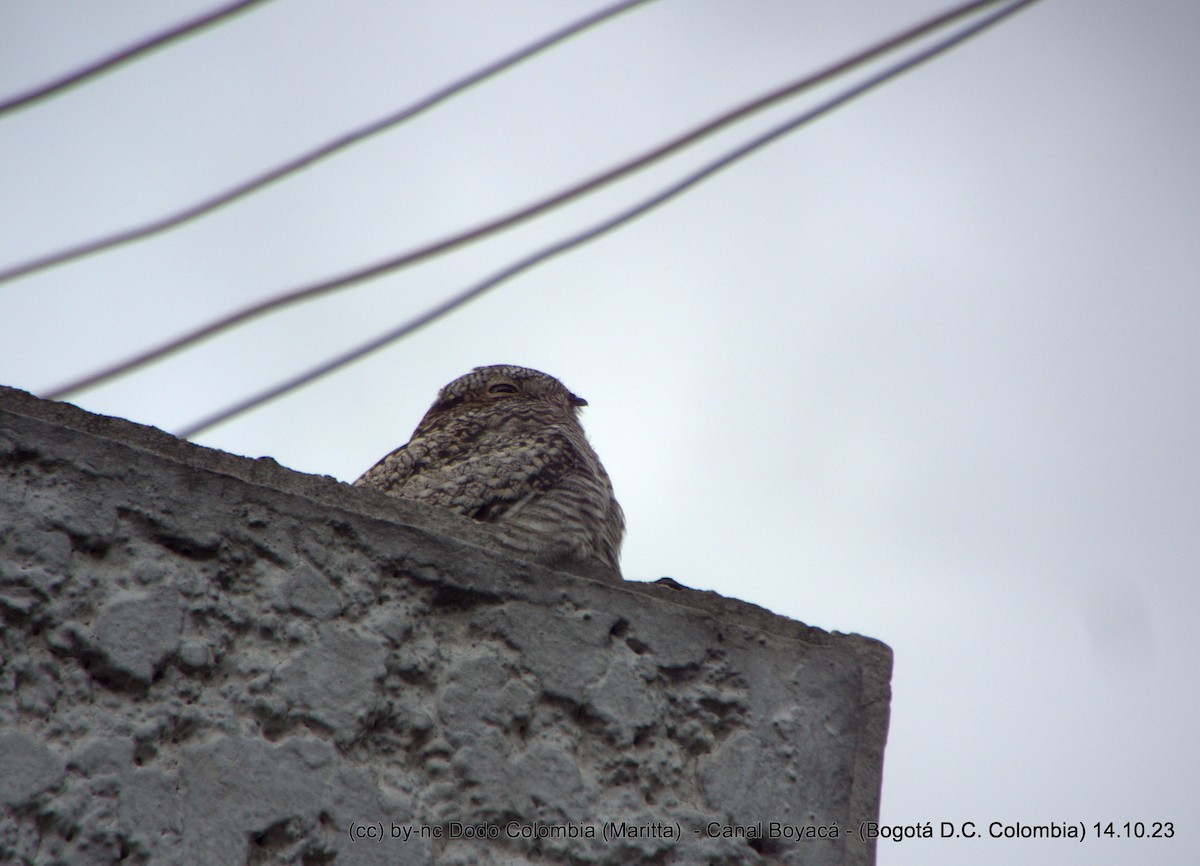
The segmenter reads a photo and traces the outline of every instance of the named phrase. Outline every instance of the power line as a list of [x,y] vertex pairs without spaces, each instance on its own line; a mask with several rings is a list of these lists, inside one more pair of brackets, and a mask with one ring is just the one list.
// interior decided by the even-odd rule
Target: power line
[[200,218],[328,158],[353,145],[397,126],[486,80],[584,31],[633,8],[655,0],[622,0],[563,27],[443,87],[413,104],[318,146],[288,161],[188,207],[133,228],[123,230],[15,265],[0,271],[0,284],[85,257],[148,238]]
[[928,20],[818,72],[776,89],[728,112],[627,162],[525,207],[461,233],[331,279],[288,291],[229,314],[125,360],[58,387],[44,395],[46,399],[59,399],[100,384],[173,354],[228,329],[282,308],[380,276],[454,249],[516,225],[589,193],[646,167],[748,116],[804,91],[989,6],[993,6],[1000,0],[974,0]]
[[26,107],[50,98],[137,59],[153,51],[192,35],[270,0],[241,0],[169,29],[118,51],[106,57],[17,96],[0,101],[0,115]]
[[188,438],[260,406],[377,351],[427,325],[511,278],[587,242],[598,238],[668,202],[720,171],[801,127],[975,36],[1038,0],[1016,0],[1007,6],[965,27],[956,33],[852,87],[840,94],[764,133],[713,161],[642,202],[584,231],[568,237],[520,260],[400,326],[302,373],[193,423],[176,434],[181,438]]

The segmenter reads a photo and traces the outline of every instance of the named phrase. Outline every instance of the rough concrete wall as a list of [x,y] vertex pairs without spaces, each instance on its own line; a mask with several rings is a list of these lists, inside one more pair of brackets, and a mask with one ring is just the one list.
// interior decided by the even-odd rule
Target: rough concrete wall
[[[485,527],[325,479],[183,443],[158,431],[0,389],[0,796],[0,861],[22,863],[301,864],[857,864],[873,862],[874,849],[856,834],[877,812],[892,656],[884,645],[856,635],[829,634],[710,593],[635,583],[616,586],[546,570],[495,551]],[[770,839],[771,822],[813,834],[838,826],[838,838]],[[450,838],[455,821],[486,836]],[[638,833],[611,838],[622,825]]]

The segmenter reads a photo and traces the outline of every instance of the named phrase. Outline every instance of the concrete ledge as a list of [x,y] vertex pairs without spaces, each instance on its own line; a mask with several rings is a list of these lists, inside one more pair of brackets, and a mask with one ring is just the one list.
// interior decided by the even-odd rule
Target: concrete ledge
[[[878,641],[814,629],[715,594],[652,584],[613,585],[546,570],[498,551],[486,526],[334,481],[184,443],[160,431],[0,388],[0,654],[0,861],[21,863],[754,864],[860,864],[874,862],[874,846],[857,838],[860,823],[877,818],[892,653]],[[798,829],[810,838],[768,838],[772,824]]]

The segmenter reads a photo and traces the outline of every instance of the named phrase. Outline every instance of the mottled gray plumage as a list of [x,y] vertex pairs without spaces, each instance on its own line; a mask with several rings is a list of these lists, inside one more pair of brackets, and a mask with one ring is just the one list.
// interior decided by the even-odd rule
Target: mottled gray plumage
[[498,528],[504,544],[528,557],[552,565],[620,577],[618,559],[625,522],[607,474],[578,421],[579,408],[588,404],[550,376],[528,368],[500,365],[478,368],[444,386],[407,443],[384,457],[354,483],[396,496],[443,507]]

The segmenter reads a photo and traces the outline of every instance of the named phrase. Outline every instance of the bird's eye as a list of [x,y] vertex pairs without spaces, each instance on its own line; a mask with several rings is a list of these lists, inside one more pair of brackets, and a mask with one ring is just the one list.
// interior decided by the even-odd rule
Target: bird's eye
[[497,383],[489,386],[488,393],[491,395],[497,395],[517,393],[517,387],[509,383]]

